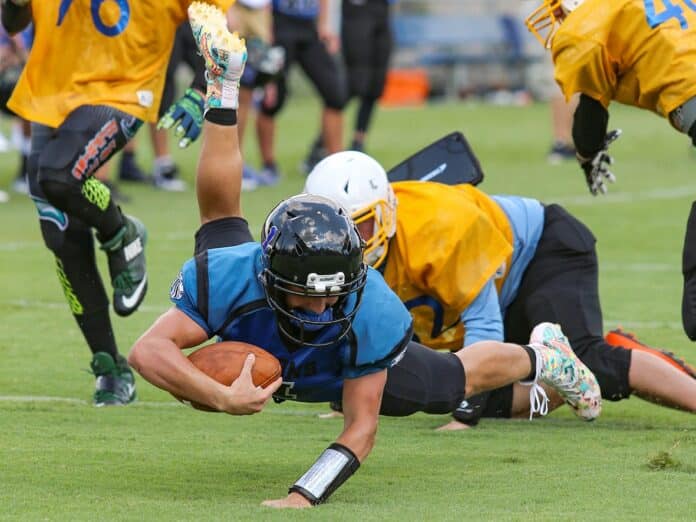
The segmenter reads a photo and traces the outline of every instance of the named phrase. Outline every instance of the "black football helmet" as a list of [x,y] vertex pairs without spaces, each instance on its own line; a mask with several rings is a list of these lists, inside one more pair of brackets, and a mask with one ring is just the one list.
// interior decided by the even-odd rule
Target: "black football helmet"
[[[334,344],[348,333],[359,306],[367,275],[367,266],[362,262],[364,245],[352,220],[342,207],[330,199],[315,195],[301,194],[285,200],[276,206],[267,217],[262,230],[262,243],[264,268],[260,276],[265,292],[267,301],[276,314],[280,332],[286,341],[303,346],[322,347]],[[286,299],[288,294],[315,297],[338,297],[337,302],[321,314],[288,307]],[[321,340],[316,339],[329,328],[335,329],[335,335],[321,335]]]

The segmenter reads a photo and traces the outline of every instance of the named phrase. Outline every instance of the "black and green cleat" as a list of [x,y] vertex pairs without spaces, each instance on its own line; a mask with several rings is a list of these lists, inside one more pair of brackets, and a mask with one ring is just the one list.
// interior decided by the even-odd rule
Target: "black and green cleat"
[[113,290],[113,307],[116,313],[121,316],[128,316],[136,310],[144,298],[147,290],[147,275],[144,249],[147,238],[147,232],[143,223],[131,216],[124,215],[125,224],[119,232],[107,242],[102,243],[101,249],[106,251]]
[[125,405],[133,402],[136,398],[136,393],[133,373],[124,357],[118,356],[116,362],[111,355],[105,352],[98,352],[94,354],[90,365],[92,373],[96,376],[95,391],[93,399],[94,405],[98,407],[106,406]]

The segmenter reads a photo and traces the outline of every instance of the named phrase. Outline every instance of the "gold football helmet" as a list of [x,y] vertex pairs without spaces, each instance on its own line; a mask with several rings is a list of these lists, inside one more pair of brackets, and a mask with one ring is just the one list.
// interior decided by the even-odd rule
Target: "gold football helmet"
[[582,4],[585,0],[543,0],[543,3],[526,18],[525,23],[528,29],[546,49],[550,48],[552,38],[557,30],[560,23],[567,15]]

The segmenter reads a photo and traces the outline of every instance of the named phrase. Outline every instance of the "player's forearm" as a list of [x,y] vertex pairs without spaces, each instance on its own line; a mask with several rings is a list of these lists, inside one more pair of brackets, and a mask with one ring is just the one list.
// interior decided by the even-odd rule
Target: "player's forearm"
[[374,445],[377,430],[378,418],[375,414],[374,419],[367,421],[355,422],[348,417],[345,419],[346,427],[335,443],[331,444],[320,456],[308,471],[293,484],[290,489],[290,494],[299,494],[313,505],[322,503],[358,469],[361,463],[368,455]]
[[2,25],[9,34],[13,35],[21,31],[27,27],[31,21],[32,17],[31,6],[29,0],[2,0],[1,19]]
[[586,160],[591,158],[599,151],[603,148],[605,138],[607,130],[609,116],[607,111],[600,102],[582,93],[579,102],[574,114],[572,134],[575,147],[580,161]]
[[161,338],[145,338],[140,339],[133,347],[128,357],[128,362],[142,377],[155,386],[177,396],[221,410],[225,410],[223,386],[211,379],[196,368],[185,356],[173,341]]
[[[354,453],[361,463],[366,459],[374,446],[377,431],[378,417],[367,421],[363,421],[359,423],[350,423],[337,439],[336,442],[347,447]],[[347,425],[350,419],[345,419]]]

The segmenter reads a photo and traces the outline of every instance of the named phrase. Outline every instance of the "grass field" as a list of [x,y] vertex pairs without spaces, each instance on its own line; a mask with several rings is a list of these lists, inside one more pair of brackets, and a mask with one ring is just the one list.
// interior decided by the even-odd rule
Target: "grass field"
[[[94,378],[87,373],[89,353],[63,299],[49,252],[43,247],[33,207],[26,198],[18,196],[0,207],[0,427],[0,520],[583,520],[693,520],[696,473],[696,418],[633,399],[606,406],[600,420],[582,425],[564,408],[539,421],[484,421],[476,429],[458,433],[435,433],[432,429],[448,419],[423,415],[381,421],[377,445],[361,469],[323,507],[307,512],[277,512],[258,506],[264,499],[280,497],[340,431],[341,421],[316,419],[323,406],[300,404],[270,405],[261,415],[237,417],[196,412],[175,402],[170,396],[138,379],[139,402],[126,408],[96,409],[89,405]],[[370,142],[370,152],[388,168],[449,130],[463,130],[478,154],[487,176],[482,186],[487,192],[530,195],[548,202],[560,202],[590,226],[598,238],[605,329],[622,323],[651,344],[667,347],[696,363],[696,351],[680,329],[681,248],[686,217],[696,194],[696,162],[685,139],[657,117],[621,107],[613,108],[611,126],[624,129],[624,136],[613,146],[618,182],[604,198],[588,196],[581,172],[574,164],[550,168],[544,160],[549,141],[549,117],[545,105],[523,108],[452,104],[378,112]],[[191,250],[198,217],[193,191],[177,195],[143,187],[126,186],[132,202],[123,209],[140,217],[149,227],[148,257],[151,289],[140,311],[129,319],[113,318],[120,348],[123,353],[168,304],[168,287]],[[279,159],[286,175],[280,186],[243,195],[243,207],[254,231],[259,231],[264,215],[279,198],[301,190],[303,179],[296,168],[316,130],[318,107],[310,101],[295,101],[279,119]],[[176,154],[186,179],[192,183],[198,147]],[[0,187],[8,186],[15,170],[15,157],[0,156]],[[149,145],[141,135],[141,163],[148,165]],[[249,145],[249,159],[257,158]]]

